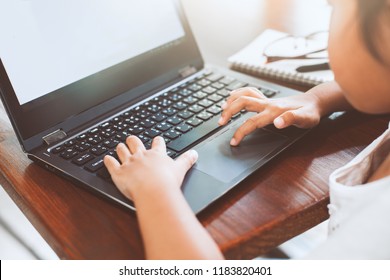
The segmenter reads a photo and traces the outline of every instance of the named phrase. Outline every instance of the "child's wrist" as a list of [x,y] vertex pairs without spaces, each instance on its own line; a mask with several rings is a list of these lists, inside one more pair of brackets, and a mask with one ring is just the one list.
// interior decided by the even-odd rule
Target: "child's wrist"
[[151,203],[155,202],[156,201],[166,201],[172,199],[172,197],[177,195],[178,192],[180,194],[181,190],[177,187],[173,187],[169,185],[164,185],[164,183],[159,184],[161,185],[151,186],[140,186],[136,188],[133,189],[131,195],[134,202],[135,203],[142,200],[146,199]]

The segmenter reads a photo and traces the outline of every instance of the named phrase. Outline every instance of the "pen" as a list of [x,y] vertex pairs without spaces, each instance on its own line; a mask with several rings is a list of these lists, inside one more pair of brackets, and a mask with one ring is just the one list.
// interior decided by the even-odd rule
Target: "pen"
[[330,67],[329,63],[325,62],[327,63],[316,64],[312,65],[302,66],[296,68],[296,71],[301,73],[317,71],[325,70],[329,70],[330,68]]

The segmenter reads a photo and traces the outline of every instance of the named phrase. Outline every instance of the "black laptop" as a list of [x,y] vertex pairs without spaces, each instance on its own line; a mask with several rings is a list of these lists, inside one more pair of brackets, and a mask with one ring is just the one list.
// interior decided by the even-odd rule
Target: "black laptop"
[[224,69],[205,65],[178,1],[169,0],[131,1],[120,0],[88,1],[84,0],[32,1],[5,0],[0,3],[0,85],[1,97],[22,148],[30,159],[46,168],[120,204],[133,209],[133,203],[123,196],[114,185],[103,163],[103,157],[107,154],[116,156],[115,149],[117,144],[124,141],[130,135],[137,135],[148,148],[153,138],[160,135],[167,141],[167,154],[174,159],[190,148],[199,152],[199,160],[188,173],[182,187],[184,195],[196,214],[220,197],[303,135],[306,131],[292,128],[284,130],[278,130],[271,126],[258,130],[247,138],[237,147],[230,147],[229,142],[236,129],[253,113],[243,111],[235,115],[228,125],[221,127],[217,124],[221,111],[221,105],[232,90],[245,86],[258,87],[269,99],[296,94],[295,91]]

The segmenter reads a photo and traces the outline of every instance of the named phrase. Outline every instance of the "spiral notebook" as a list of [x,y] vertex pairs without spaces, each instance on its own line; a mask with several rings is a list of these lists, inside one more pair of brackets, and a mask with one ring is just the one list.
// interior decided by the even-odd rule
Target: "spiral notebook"
[[324,58],[322,53],[322,58],[302,59],[286,59],[268,63],[266,57],[262,55],[264,48],[274,41],[288,35],[288,34],[271,29],[267,29],[251,43],[228,59],[231,68],[237,71],[246,73],[254,76],[278,79],[284,81],[309,86],[314,86],[324,82],[331,81],[335,78],[331,70],[324,70],[300,73],[296,70],[298,67],[322,64],[328,62],[328,58]]

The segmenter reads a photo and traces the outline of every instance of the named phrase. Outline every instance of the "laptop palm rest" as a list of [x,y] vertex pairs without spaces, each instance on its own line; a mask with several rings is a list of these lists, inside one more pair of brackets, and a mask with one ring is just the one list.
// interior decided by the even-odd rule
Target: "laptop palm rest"
[[269,132],[263,129],[259,129],[244,139],[238,147],[232,147],[229,143],[237,127],[233,127],[209,141],[204,142],[195,148],[199,155],[198,161],[187,175],[183,185],[183,192],[195,212],[199,211],[211,201],[216,199],[230,189],[234,184],[239,182],[267,161],[288,142],[289,138],[275,133]]

